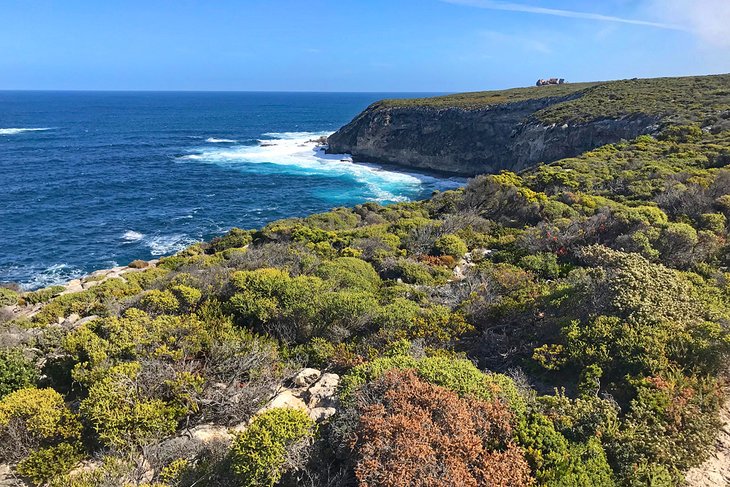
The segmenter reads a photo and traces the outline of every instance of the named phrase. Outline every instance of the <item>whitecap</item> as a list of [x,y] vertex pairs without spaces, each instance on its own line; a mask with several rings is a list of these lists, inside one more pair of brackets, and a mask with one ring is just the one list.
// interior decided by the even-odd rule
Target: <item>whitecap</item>
[[160,256],[174,253],[184,249],[196,241],[183,234],[175,234],[173,235],[158,235],[145,240],[144,243],[150,250],[151,255],[156,256]]
[[419,174],[388,170],[376,164],[354,163],[349,155],[337,154],[326,154],[318,139],[332,132],[272,132],[264,135],[270,138],[260,140],[257,146],[239,145],[213,149],[204,147],[194,153],[182,157],[177,160],[222,165],[233,168],[246,168],[253,164],[262,165],[261,171],[265,171],[265,165],[277,166],[277,171],[285,171],[300,175],[309,175],[351,179],[366,188],[366,199],[385,203],[390,202],[406,201],[421,194],[424,183],[437,188],[457,187],[459,183]]
[[52,265],[35,273],[32,279],[21,286],[25,289],[35,289],[42,288],[54,285],[64,284],[68,281],[82,277],[85,274],[83,270],[64,263]]
[[26,132],[43,131],[52,130],[52,128],[0,128],[0,135],[13,135],[20,134]]
[[263,134],[263,136],[268,137],[275,139],[282,140],[297,140],[301,139],[304,141],[316,139],[323,137],[326,137],[334,133],[330,131],[322,131],[320,132],[268,132]]
[[121,239],[127,242],[133,242],[138,241],[144,238],[144,234],[141,233],[136,231],[131,230],[128,230],[122,235]]
[[205,142],[210,143],[237,143],[237,140],[232,139],[220,138],[210,137],[205,140]]

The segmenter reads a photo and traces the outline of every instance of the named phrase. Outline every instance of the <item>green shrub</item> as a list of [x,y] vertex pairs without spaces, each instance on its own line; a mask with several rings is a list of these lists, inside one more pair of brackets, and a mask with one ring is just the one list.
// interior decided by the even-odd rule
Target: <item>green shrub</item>
[[18,304],[19,294],[15,291],[11,289],[4,287],[0,287],[0,307],[5,306],[10,306]]
[[140,300],[140,307],[145,310],[153,314],[158,314],[173,313],[177,311],[180,306],[180,303],[173,292],[166,290],[152,290],[145,293]]
[[69,410],[60,394],[52,389],[40,389],[30,388],[17,390],[4,397],[0,402],[0,461],[11,462],[21,460],[31,451],[41,447],[49,447],[62,443],[75,443],[81,438],[81,424],[77,416]]
[[346,338],[352,333],[364,328],[367,324],[367,315],[378,307],[376,296],[369,292],[353,290],[344,290],[336,292],[330,292],[323,294],[317,316],[312,325],[311,336],[319,336],[337,342]]
[[545,480],[544,485],[552,487],[613,487],[617,485],[613,471],[608,461],[603,447],[597,438],[592,438],[585,444],[574,444],[569,447],[566,464],[560,469],[555,472],[551,478]]
[[287,272],[277,269],[264,268],[253,271],[242,271],[234,273],[232,281],[236,291],[229,302],[239,321],[268,331],[280,323],[282,327],[277,328],[280,338],[291,342],[298,339],[306,340],[320,310],[322,297],[326,292],[323,281],[319,277],[299,276],[292,279]]
[[17,390],[33,386],[38,381],[38,372],[34,364],[26,358],[20,350],[11,350],[0,350],[0,399],[9,394]]
[[560,276],[560,266],[558,263],[556,254],[551,253],[536,253],[538,254],[529,255],[522,257],[519,262],[519,266],[533,272],[539,276],[548,279],[554,279]]
[[83,458],[77,447],[67,443],[61,443],[55,446],[43,448],[34,451],[18,464],[17,469],[18,473],[28,478],[36,485],[41,485],[58,476],[68,472]]
[[446,234],[436,239],[433,251],[438,255],[448,255],[458,259],[462,258],[468,249],[464,241],[459,236],[452,234]]
[[113,304],[137,294],[150,287],[163,276],[169,272],[165,269],[154,267],[140,272],[126,273],[123,280],[118,278],[109,279],[87,290],[81,292],[66,294],[57,297],[43,307],[41,311],[33,317],[33,322],[41,325],[53,323],[59,318],[66,317],[72,313],[76,313],[82,316],[96,315],[105,316],[110,315],[110,308],[114,308]]
[[22,295],[23,301],[27,304],[33,305],[46,302],[59,295],[65,288],[62,286],[52,286],[50,287],[31,292],[26,293]]
[[93,384],[89,390],[88,397],[81,402],[80,411],[83,417],[90,422],[102,442],[111,447],[124,450],[137,447],[173,432],[177,426],[176,411],[172,406],[159,399],[141,397],[135,383],[139,370],[139,363],[129,363],[112,368],[106,377]]
[[377,292],[380,285],[380,277],[370,263],[354,257],[341,257],[331,261],[327,261],[320,265],[316,272],[317,275],[323,279],[330,281],[336,289],[344,287],[347,288],[354,288],[372,292]]
[[412,301],[397,297],[392,303],[374,311],[374,322],[380,326],[382,335],[390,341],[402,339],[412,340],[420,339],[430,346],[447,346],[464,335],[474,331],[473,325],[467,323],[461,313],[452,313],[447,306],[433,305],[424,308]]
[[255,487],[272,486],[276,484],[282,476],[288,448],[295,443],[311,436],[314,424],[305,412],[296,409],[274,408],[256,416],[252,422],[245,431],[237,436],[232,445],[230,455],[231,467],[234,473],[238,476],[243,487]]
[[242,248],[251,243],[252,239],[251,232],[237,228],[232,228],[227,234],[221,237],[214,238],[209,244],[209,252],[214,253],[221,252],[228,249],[235,248]]
[[659,135],[658,140],[682,143],[693,142],[701,139],[703,135],[702,129],[697,125],[674,125],[667,128]]
[[727,219],[722,213],[707,213],[701,215],[700,220],[700,224],[702,228],[716,234],[720,234],[724,233]]
[[673,372],[668,378],[653,377],[641,380],[637,385],[637,395],[632,401],[628,413],[623,420],[622,427],[615,435],[612,442],[612,453],[620,467],[620,474],[626,478],[632,478],[636,470],[643,469],[647,466],[658,467],[676,477],[680,472],[699,465],[709,456],[719,424],[717,414],[723,397],[714,380],[689,378]]
[[417,285],[433,285],[445,283],[452,275],[451,270],[445,267],[440,266],[436,267],[412,260],[406,259],[400,259],[394,265],[391,272],[393,278],[399,278],[405,283]]
[[185,285],[175,285],[170,290],[176,298],[183,312],[191,312],[196,308],[202,297],[201,291],[195,288]]

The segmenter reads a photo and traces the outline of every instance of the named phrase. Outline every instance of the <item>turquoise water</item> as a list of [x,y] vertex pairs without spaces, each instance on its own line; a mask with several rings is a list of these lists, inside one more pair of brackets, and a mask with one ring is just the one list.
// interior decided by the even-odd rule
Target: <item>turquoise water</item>
[[433,190],[457,186],[462,180],[407,173],[374,165],[352,164],[346,157],[325,155],[312,140],[332,132],[376,99],[404,94],[224,93],[0,92],[0,282],[10,281],[34,288],[68,280],[101,268],[126,264],[136,258],[147,259],[170,254],[196,241],[208,239],[233,227],[255,228],[282,217],[299,216],[366,201],[391,202],[428,197]]

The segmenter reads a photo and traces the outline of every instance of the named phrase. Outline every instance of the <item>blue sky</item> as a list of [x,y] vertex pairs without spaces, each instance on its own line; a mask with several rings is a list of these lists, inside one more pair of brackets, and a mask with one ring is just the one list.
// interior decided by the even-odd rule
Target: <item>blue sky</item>
[[530,85],[538,78],[557,76],[576,81],[730,72],[730,0],[515,0],[511,2],[481,0],[79,0],[0,0],[0,89],[215,90],[316,91],[463,91]]

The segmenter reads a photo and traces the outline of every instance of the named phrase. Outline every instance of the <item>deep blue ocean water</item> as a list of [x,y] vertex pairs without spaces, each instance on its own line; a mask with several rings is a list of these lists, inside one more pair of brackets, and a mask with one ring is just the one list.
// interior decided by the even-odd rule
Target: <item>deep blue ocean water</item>
[[0,92],[0,282],[11,281],[33,288],[65,281],[99,269],[173,253],[193,242],[211,238],[233,227],[254,228],[283,217],[300,216],[370,200],[384,203],[426,197],[434,190],[455,186],[459,181],[351,163],[338,156],[326,156],[309,140],[334,131],[375,100],[399,94],[71,92]]

